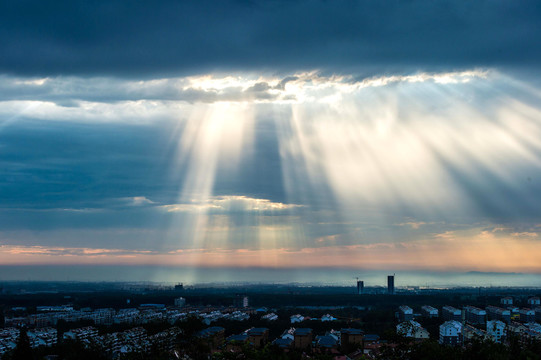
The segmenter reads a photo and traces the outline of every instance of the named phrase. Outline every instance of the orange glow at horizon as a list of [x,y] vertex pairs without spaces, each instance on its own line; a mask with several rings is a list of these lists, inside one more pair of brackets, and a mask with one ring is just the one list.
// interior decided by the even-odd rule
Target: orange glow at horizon
[[59,248],[11,246],[0,246],[0,261],[3,265],[40,264],[153,265],[168,266],[221,267],[248,267],[295,268],[315,267],[354,268],[378,270],[392,269],[409,270],[518,272],[541,273],[541,244],[536,233],[516,233],[502,236],[493,231],[473,229],[467,231],[436,234],[431,238],[407,243],[381,243],[294,249],[189,249],[160,253],[148,251],[134,251],[118,249]]

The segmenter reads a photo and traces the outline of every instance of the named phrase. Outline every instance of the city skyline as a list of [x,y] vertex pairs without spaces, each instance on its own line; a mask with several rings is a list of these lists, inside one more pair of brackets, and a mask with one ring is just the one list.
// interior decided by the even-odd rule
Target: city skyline
[[[467,272],[541,274],[541,119],[540,45],[535,39],[541,36],[540,8],[534,1],[473,4],[463,1],[390,3],[301,1],[145,2],[130,5],[122,1],[88,3],[61,1],[53,5],[30,1],[18,4],[3,4],[0,13],[0,37],[5,45],[0,61],[0,266],[45,268],[51,266],[147,267],[159,282],[159,268],[190,268],[195,282],[200,269],[299,269],[360,272],[437,273],[444,277]],[[114,275],[98,272],[103,280],[114,280]]]

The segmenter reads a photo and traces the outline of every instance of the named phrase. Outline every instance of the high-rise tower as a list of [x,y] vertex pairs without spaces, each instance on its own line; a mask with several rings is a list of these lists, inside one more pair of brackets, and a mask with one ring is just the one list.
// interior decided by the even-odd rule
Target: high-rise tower
[[388,290],[388,294],[393,295],[395,293],[394,282],[394,273],[393,275],[389,275],[387,280]]
[[364,281],[358,280],[357,283],[357,294],[363,294],[364,290]]

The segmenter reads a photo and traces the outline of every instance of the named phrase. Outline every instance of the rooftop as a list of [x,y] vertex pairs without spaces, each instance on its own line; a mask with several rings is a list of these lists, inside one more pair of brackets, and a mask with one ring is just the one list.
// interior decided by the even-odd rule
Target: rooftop
[[362,335],[363,333],[364,332],[360,329],[350,328],[343,328],[345,329],[341,329],[340,332],[343,333],[351,335]]
[[302,336],[311,334],[312,333],[312,329],[308,328],[298,328],[294,331],[294,335],[298,335]]
[[247,331],[248,336],[249,335],[263,335],[264,333],[269,331],[269,329],[267,328],[253,328]]

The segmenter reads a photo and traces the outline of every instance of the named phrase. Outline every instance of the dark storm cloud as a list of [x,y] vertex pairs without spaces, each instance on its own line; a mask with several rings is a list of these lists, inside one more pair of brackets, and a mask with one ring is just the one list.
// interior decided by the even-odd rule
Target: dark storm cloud
[[310,67],[339,73],[353,69],[364,72],[452,68],[479,66],[536,66],[541,59],[541,7],[537,1],[281,1],[72,1],[68,0],[51,2],[28,0],[24,1],[3,1],[0,5],[0,72],[22,75],[52,75],[65,74],[149,76],[235,70],[264,70],[289,72]]

